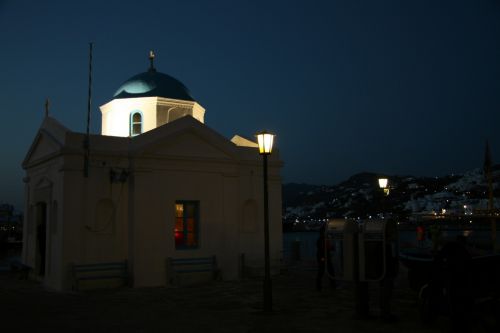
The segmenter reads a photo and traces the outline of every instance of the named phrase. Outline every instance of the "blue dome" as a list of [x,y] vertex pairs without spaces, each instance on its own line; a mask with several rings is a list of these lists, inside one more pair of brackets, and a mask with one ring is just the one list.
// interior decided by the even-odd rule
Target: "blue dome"
[[166,74],[161,73],[151,68],[149,71],[136,75],[124,82],[116,92],[113,97],[117,99],[120,98],[148,97],[159,97],[191,101],[195,101],[186,86],[176,79]]

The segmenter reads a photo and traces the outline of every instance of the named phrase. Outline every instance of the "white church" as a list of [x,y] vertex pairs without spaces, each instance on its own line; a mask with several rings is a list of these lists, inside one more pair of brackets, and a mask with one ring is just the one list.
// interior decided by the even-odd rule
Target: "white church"
[[[130,285],[137,287],[168,285],[171,280],[166,264],[167,258],[193,258],[215,256],[222,280],[239,279],[244,254],[245,265],[264,266],[264,245],[263,162],[255,142],[236,135],[230,141],[203,123],[205,110],[192,96],[183,84],[171,76],[155,71],[152,58],[149,70],[132,77],[122,84],[109,102],[99,107],[102,114],[102,133],[89,135],[89,154],[84,147],[86,134],[71,131],[49,115],[45,117],[22,164],[25,171],[25,211],[22,262],[31,268],[30,276],[49,288],[57,290],[72,289],[72,265],[126,262]],[[282,256],[281,207],[281,184],[280,171],[283,165],[275,149],[269,157],[268,175],[271,267],[276,268]],[[86,155],[88,168],[84,167]]]

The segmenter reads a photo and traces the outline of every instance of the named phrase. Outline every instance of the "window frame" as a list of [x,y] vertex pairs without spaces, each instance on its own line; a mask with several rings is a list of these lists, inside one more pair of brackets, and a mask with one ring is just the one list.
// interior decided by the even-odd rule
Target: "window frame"
[[[174,246],[175,250],[196,250],[200,248],[200,200],[176,200],[174,204]],[[195,245],[191,246],[186,244],[187,236],[189,234],[188,229],[186,226],[186,219],[190,217],[183,214],[182,218],[183,224],[183,233],[182,231],[183,239],[183,244],[177,244],[176,235],[176,230],[177,216],[176,205],[181,204],[183,205],[183,213],[185,210],[186,205],[193,205],[194,210],[193,214],[194,222],[194,229]]]
[[[129,118],[129,136],[132,137],[139,135],[143,133],[143,127],[144,117],[142,111],[139,110],[135,110],[131,112]],[[140,133],[134,134],[134,130],[133,129],[135,124],[140,124]],[[140,122],[134,122],[133,118],[135,114],[139,114],[140,116]]]

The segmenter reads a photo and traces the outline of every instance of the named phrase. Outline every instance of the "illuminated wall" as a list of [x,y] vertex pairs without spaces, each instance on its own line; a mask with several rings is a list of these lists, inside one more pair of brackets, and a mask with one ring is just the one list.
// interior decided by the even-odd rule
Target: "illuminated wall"
[[200,122],[204,123],[204,116],[205,110],[202,106],[195,102],[170,99],[158,97],[141,97],[139,98],[129,98],[115,99],[100,107],[102,115],[102,135],[113,136],[126,137],[130,136],[130,115],[135,112],[140,112],[142,115],[142,125],[143,133],[187,115],[192,116]]
[[[241,273],[259,275],[264,271],[264,251],[262,159],[254,142],[236,135],[231,142],[192,117],[183,117],[149,133],[146,140],[137,139],[132,151],[128,149],[128,139],[97,135],[91,137],[92,141],[88,177],[83,175],[83,133],[72,132],[50,117],[46,117],[23,163],[26,174],[24,178],[26,193],[22,261],[33,269],[32,274],[46,287],[56,290],[70,290],[74,281],[69,268],[72,263],[90,264],[128,260],[132,284],[137,287],[164,286],[174,278],[166,268],[166,258],[197,258],[215,255],[223,280],[239,279]],[[269,157],[268,174],[271,272],[278,273],[282,254],[281,199],[281,160],[276,149]],[[197,215],[195,234],[187,245],[197,245],[187,249],[177,245],[176,230],[180,215],[184,221]],[[45,267],[40,259],[42,252],[37,244],[41,234],[39,225],[45,225],[46,241]],[[196,214],[184,214],[175,211],[179,204],[195,203]],[[140,108],[139,104],[127,105],[125,100],[117,100],[133,110]],[[125,118],[117,111],[119,121],[128,121],[128,111]],[[191,230],[187,221],[186,239]],[[142,112],[147,115],[147,108],[142,107]],[[45,204],[45,210],[40,210],[40,204]],[[45,268],[43,277],[40,270]],[[133,161],[129,158],[134,152]]]

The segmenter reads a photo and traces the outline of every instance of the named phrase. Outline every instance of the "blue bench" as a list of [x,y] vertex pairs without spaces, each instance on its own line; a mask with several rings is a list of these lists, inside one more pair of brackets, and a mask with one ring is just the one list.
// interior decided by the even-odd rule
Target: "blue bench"
[[71,264],[71,269],[73,280],[73,290],[80,290],[80,281],[101,280],[118,279],[122,281],[125,286],[128,282],[128,268],[127,261],[120,262],[113,262],[93,264]]
[[194,275],[198,273],[209,273],[210,279],[220,279],[220,271],[217,266],[216,257],[211,255],[210,257],[188,258],[167,258],[167,272],[168,280],[169,284],[174,285],[181,285],[181,275]]

